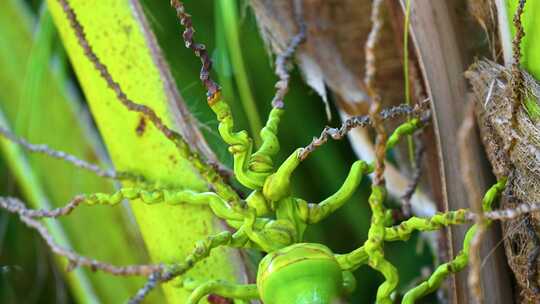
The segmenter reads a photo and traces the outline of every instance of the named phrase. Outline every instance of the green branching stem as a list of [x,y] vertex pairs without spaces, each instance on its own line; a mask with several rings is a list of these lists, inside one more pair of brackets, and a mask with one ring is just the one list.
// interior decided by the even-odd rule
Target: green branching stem
[[301,148],[294,151],[282,164],[276,171],[276,172],[268,177],[265,182],[263,189],[263,193],[265,197],[271,201],[278,201],[284,198],[290,194],[290,179],[294,171],[299,165],[301,161],[298,155],[301,151]]
[[364,245],[347,254],[336,254],[335,257],[339,264],[341,268],[345,271],[353,271],[360,267],[368,262],[369,258]]
[[247,241],[244,232],[240,230],[235,233],[234,234],[228,231],[224,231],[215,235],[210,236],[196,244],[195,249],[185,258],[184,262],[166,266],[167,267],[165,272],[160,279],[162,281],[168,281],[182,275],[194,267],[196,263],[208,257],[211,251],[217,247],[224,246],[239,248],[243,247]]
[[[477,224],[474,224],[468,231],[465,236],[462,249],[458,255],[450,262],[440,265],[430,277],[429,279],[406,293],[403,300],[403,304],[413,304],[420,298],[436,290],[448,276],[461,270],[466,267],[469,261],[469,251],[471,243],[478,228]],[[498,196],[504,189],[506,185],[506,179],[502,179],[489,189],[485,195],[482,204],[484,212],[491,211],[494,202]],[[417,227],[422,231],[429,230],[430,226],[423,226],[421,225]]]
[[464,209],[459,209],[459,210],[442,213],[437,214],[430,218],[425,218],[413,217],[395,226],[391,227],[385,229],[385,241],[396,241],[400,240],[403,241],[408,240],[414,231],[435,231],[447,226],[454,225],[463,224],[468,221],[466,217],[468,211]]
[[382,273],[385,279],[385,281],[379,286],[376,299],[377,303],[386,304],[392,303],[391,295],[397,286],[399,278],[397,270],[384,256],[383,244],[385,236],[385,210],[383,204],[386,192],[385,188],[377,185],[372,185],[372,192],[369,198],[369,204],[372,211],[371,225],[368,234],[368,239],[364,245],[365,250],[368,256],[368,264],[374,269]]
[[402,303],[405,304],[413,304],[420,298],[438,289],[442,283],[450,274],[458,272],[466,266],[468,262],[468,253],[471,241],[477,229],[475,225],[468,230],[465,236],[463,249],[452,261],[440,265],[430,277],[427,281],[425,281],[416,287],[407,292],[404,297]]
[[368,165],[365,161],[356,161],[351,167],[350,171],[345,181],[341,187],[337,192],[321,202],[317,204],[309,204],[307,210],[308,211],[305,217],[305,222],[309,224],[316,223],[324,219],[341,207],[350,199],[358,187],[363,177],[373,171],[373,166]]
[[422,127],[422,123],[420,119],[418,118],[414,118],[404,123],[397,128],[396,128],[392,134],[388,139],[387,143],[386,144],[386,149],[387,151],[395,147],[395,146],[401,139],[404,136],[413,134],[414,132]]
[[[405,100],[405,104],[410,106],[411,104],[410,82],[409,67],[410,62],[408,45],[409,37],[410,14],[411,8],[411,0],[406,0],[405,15],[403,35],[403,64],[404,82]],[[407,136],[408,152],[410,161],[413,166],[415,165],[414,158],[414,142],[411,136]],[[407,119],[411,119],[410,114]]]
[[[437,214],[429,218],[413,217],[394,226],[383,203],[386,196],[384,173],[385,152],[394,148],[403,137],[409,136],[424,126],[426,118],[410,117],[387,138],[383,120],[394,113],[411,114],[414,110],[408,107],[381,114],[380,98],[375,87],[375,48],[382,25],[380,10],[382,0],[374,0],[372,18],[374,25],[366,45],[366,87],[373,103],[369,116],[348,121],[339,129],[328,128],[307,147],[296,150],[276,169],[272,160],[279,151],[278,127],[284,112],[283,98],[287,90],[289,78],[286,64],[305,36],[305,25],[301,26],[300,34],[294,38],[289,48],[276,62],[280,82],[277,86],[278,91],[266,124],[260,133],[262,142],[257,152],[254,143],[246,131],[236,131],[230,106],[222,99],[220,86],[210,78],[211,61],[204,45],[195,43],[193,39],[194,32],[190,15],[185,12],[182,1],[170,1],[185,29],[183,36],[186,46],[193,50],[202,63],[200,78],[208,92],[208,103],[219,121],[219,132],[234,158],[234,175],[239,182],[253,191],[245,201],[224,181],[215,169],[192,150],[182,135],[167,127],[152,109],[129,99],[90,46],[75,13],[66,0],[58,0],[85,54],[121,103],[128,109],[144,115],[177,147],[182,157],[186,158],[215,192],[197,192],[189,190],[154,189],[145,184],[123,188],[113,193],[97,193],[78,196],[64,207],[50,210],[28,210],[22,203],[11,200],[0,200],[0,207],[18,215],[28,225],[38,230],[53,249],[78,265],[93,267],[117,275],[149,275],[149,281],[133,299],[133,303],[139,302],[158,283],[172,280],[192,269],[199,262],[209,256],[213,249],[223,246],[235,248],[255,248],[272,254],[291,247],[314,250],[314,256],[318,257],[320,247],[301,243],[307,225],[320,222],[345,204],[356,191],[365,175],[375,172],[369,200],[372,216],[367,240],[361,247],[349,253],[335,255],[327,248],[324,258],[336,265],[338,276],[352,279],[342,287],[345,294],[353,289],[352,271],[365,264],[381,273],[385,280],[378,288],[376,303],[390,304],[399,280],[397,269],[384,257],[384,243],[388,241],[405,241],[416,231],[435,231],[447,226],[461,224],[471,220],[471,213],[464,209]],[[122,267],[106,264],[70,253],[54,244],[37,218],[54,218],[70,214],[79,205],[116,205],[125,200],[139,201],[145,204],[193,205],[208,206],[216,216],[226,221],[235,231],[223,231],[198,242],[195,247],[181,262],[167,265],[145,265]],[[330,138],[340,139],[353,128],[372,124],[377,133],[375,162],[355,161],[342,185],[334,194],[317,204],[311,204],[291,194],[291,179],[293,173],[307,155]],[[489,225],[492,221],[480,214],[480,220],[470,228],[465,237],[462,251],[451,261],[439,266],[428,280],[406,293],[403,303],[409,304],[437,289],[446,277],[464,268],[468,263],[472,240],[481,225]],[[186,303],[194,304],[210,293],[243,301],[259,298],[262,293],[255,284],[241,285],[215,280],[198,283],[182,278],[183,287],[193,291]],[[483,199],[483,212],[491,212],[493,203],[506,186],[506,179],[502,179],[488,190]],[[404,71],[406,82],[406,100],[410,104],[408,72],[407,32],[411,0],[407,0],[406,27],[404,35]],[[106,172],[85,162],[82,167],[108,177],[120,178],[115,173]],[[75,164],[83,162],[58,152],[49,152],[50,156],[60,154],[59,158],[70,160]],[[286,259],[286,266],[296,260]],[[26,142],[11,138],[24,146]],[[302,249],[299,261],[305,259]],[[0,128],[0,134],[9,137]]]
[[211,192],[200,193],[188,190],[147,190],[142,188],[132,187],[125,187],[113,193],[97,193],[86,195],[79,195],[63,207],[50,210],[30,210],[24,211],[24,215],[35,218],[44,218],[42,217],[54,218],[70,214],[74,209],[81,205],[106,205],[113,206],[118,204],[125,200],[133,201],[138,200],[146,204],[152,204],[165,203],[171,205],[185,204],[209,206],[216,216],[226,220],[243,220],[243,215],[215,193]]
[[262,144],[257,152],[253,154],[249,164],[252,169],[257,172],[271,172],[273,169],[273,162],[272,158],[279,152],[280,146],[277,135],[280,121],[284,113],[284,110],[279,108],[273,108],[270,112],[265,127],[261,130],[260,135],[262,140]]

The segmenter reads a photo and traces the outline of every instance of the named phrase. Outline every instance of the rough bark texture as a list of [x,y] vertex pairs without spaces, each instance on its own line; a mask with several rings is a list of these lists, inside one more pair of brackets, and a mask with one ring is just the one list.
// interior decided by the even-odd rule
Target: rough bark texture
[[[501,203],[504,208],[513,208],[517,205],[524,202],[531,203],[540,201],[540,186],[538,182],[540,178],[540,150],[538,122],[531,119],[523,107],[518,112],[517,130],[511,127],[512,113],[512,91],[511,80],[513,76],[510,69],[490,61],[482,61],[472,66],[467,75],[471,82],[475,93],[475,103],[478,120],[483,135],[482,139],[494,171],[498,178],[509,177],[509,182]],[[514,220],[504,222],[503,229],[506,236],[504,240],[508,262],[515,276],[520,291],[515,295],[520,303],[536,303],[540,300],[538,274],[538,251],[539,245],[538,232],[539,214],[523,215]],[[523,71],[524,82],[523,95],[528,97],[540,94],[540,87],[534,78]],[[510,141],[516,135],[518,139],[515,148],[508,152]]]

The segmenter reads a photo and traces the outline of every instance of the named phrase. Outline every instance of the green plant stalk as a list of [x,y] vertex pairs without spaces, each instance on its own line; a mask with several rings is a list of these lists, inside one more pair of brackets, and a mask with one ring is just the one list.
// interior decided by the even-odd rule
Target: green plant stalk
[[[203,192],[207,190],[207,186],[188,159],[178,155],[178,148],[140,114],[128,111],[117,99],[93,65],[84,54],[62,9],[56,0],[49,0],[50,9],[91,108],[93,114],[115,166],[119,170],[140,174],[162,186]],[[166,87],[172,85],[164,78],[149,42],[141,16],[134,14],[130,2],[120,0],[92,3],[80,0],[69,1],[84,28],[89,43],[115,79],[130,98],[153,108],[166,125],[174,128],[175,122],[172,116],[170,95]],[[166,204],[150,206],[133,202],[132,207],[152,260],[156,262],[171,263],[182,261],[197,241],[226,228],[221,222],[216,220],[208,208],[197,206],[171,206]],[[200,280],[210,276],[230,281],[240,281],[243,266],[237,252],[219,247],[205,262],[189,272],[189,276]],[[184,303],[189,293],[171,283],[163,285],[168,301],[172,303]]]
[[370,266],[378,271],[384,276],[385,280],[378,289],[376,299],[377,303],[386,304],[392,304],[391,295],[397,286],[399,280],[399,276],[397,270],[384,256],[383,244],[385,235],[385,221],[386,215],[383,203],[386,194],[386,190],[382,187],[377,185],[372,185],[372,192],[369,198],[369,204],[372,210],[372,216],[371,225],[368,234],[368,239],[364,245],[368,258],[368,262]]
[[[0,110],[4,113],[6,122],[12,124],[19,123],[21,127],[32,125],[25,137],[32,143],[46,143],[55,148],[69,152],[92,162],[99,162],[100,157],[96,147],[88,138],[92,136],[78,115],[77,110],[65,91],[64,83],[50,72],[50,47],[55,36],[49,16],[41,20],[41,25],[48,30],[39,30],[35,41],[30,30],[34,23],[25,3],[13,0],[4,2],[0,13]],[[84,253],[92,253],[96,257],[115,263],[124,264],[143,262],[144,250],[123,251],[122,249],[137,243],[129,230],[122,210],[84,209],[72,216],[63,220],[61,226],[74,250]],[[30,169],[29,174],[35,176],[36,186],[24,192],[25,199],[32,203],[42,194],[32,194],[30,190],[39,187],[53,207],[63,205],[79,193],[107,192],[113,190],[112,183],[87,172],[83,172],[69,164],[40,155],[26,154],[25,158]],[[137,278],[121,280],[105,274],[95,274],[86,269],[81,271],[87,276],[95,296],[87,296],[88,302],[122,302],[134,292],[142,284],[142,280]],[[17,183],[23,188],[26,182],[23,174],[18,174]],[[17,163],[17,158],[11,158],[10,167],[15,168],[22,165]],[[29,82],[18,81],[17,77],[25,72],[37,74],[19,77]],[[83,284],[70,280],[75,292],[81,288],[76,285]],[[160,294],[156,293],[153,299],[160,301]],[[88,227],[92,227],[92,233],[88,233]],[[36,204],[32,207],[44,207]]]
[[[429,279],[407,292],[403,299],[403,304],[413,304],[420,298],[438,289],[442,283],[450,274],[458,272],[467,266],[469,262],[469,252],[472,240],[478,229],[478,224],[474,224],[466,233],[463,243],[463,248],[455,258],[451,261],[438,266]],[[482,203],[483,212],[491,211],[494,203],[497,198],[504,189],[506,185],[507,179],[505,178],[500,180],[488,190],[484,196]],[[452,221],[461,221],[460,217],[465,213],[460,213],[460,211],[456,211],[456,217],[449,218],[445,225],[453,224]],[[421,230],[425,231],[430,230],[428,225],[423,225]],[[484,224],[490,225],[492,221],[488,221]],[[435,222],[435,226],[439,225]]]
[[[409,36],[410,18],[411,4],[411,0],[406,0],[405,15],[403,35],[403,66],[405,93],[405,102],[407,105],[411,105],[410,83],[409,70],[409,55],[408,44]],[[416,166],[414,159],[415,159],[414,152],[414,144],[412,136],[408,136],[407,140],[409,159],[412,166]],[[408,118],[410,119],[410,114]]]
[[[45,193],[37,176],[33,173],[33,169],[19,147],[15,144],[5,139],[0,138],[0,149],[5,158],[9,168],[15,177],[22,192],[33,208],[47,209],[51,208],[49,201]],[[66,273],[67,280],[78,303],[99,303],[98,298],[87,275],[83,269],[77,269]],[[57,221],[48,221],[46,225],[51,234],[58,243],[65,248],[70,249],[72,246],[62,226]],[[54,257],[60,268],[67,268],[66,260],[58,256]],[[0,110],[0,127],[8,128],[7,122],[2,112]]]
[[231,0],[218,0],[219,10],[216,12],[220,14],[221,27],[223,26],[225,37],[227,44],[228,50],[227,54],[229,54],[241,102],[250,126],[250,132],[256,146],[261,145],[261,139],[258,132],[262,129],[261,119],[257,110],[257,106],[253,96],[249,80],[242,53],[242,48],[239,35],[238,24],[237,1]]
[[[346,161],[348,152],[344,152],[346,145],[342,144],[341,150],[337,145],[327,145],[324,149],[325,153],[315,153],[309,161],[308,165],[296,173],[304,176],[295,179],[293,187],[296,193],[302,193],[312,200],[327,194],[340,185],[340,181],[350,165],[354,160]],[[286,114],[282,118],[282,125],[295,125],[296,113],[304,114],[303,128],[294,128],[278,134],[283,144],[278,159],[282,159],[288,156],[288,152],[297,147],[298,143],[303,143],[322,128],[321,121],[325,121],[326,117],[322,115],[317,107],[303,107],[302,105],[311,100],[315,103],[319,101],[317,96],[306,94],[305,88],[297,75],[293,73],[290,84],[291,88],[287,96]],[[243,49],[243,58],[251,75],[257,75],[257,81],[251,83],[256,100],[259,109],[266,109],[270,107],[269,101],[275,93],[275,75],[267,60],[263,60],[268,54],[265,50],[253,18],[249,17],[242,21],[241,29],[242,45],[250,45],[249,49]],[[312,226],[307,231],[308,239],[325,243],[327,241],[336,243],[336,239],[332,231],[325,230],[324,226],[336,223],[346,227],[350,233],[350,238],[359,239],[364,239],[368,224],[367,206],[359,203],[344,205],[344,210],[340,210],[338,215],[321,224]],[[216,15],[215,28],[216,42],[219,58],[215,61],[224,99],[230,103],[235,115],[235,121],[239,126],[247,125],[246,119],[235,109],[241,109],[240,98],[234,96],[233,77],[230,64],[223,59],[226,48],[226,40],[219,12],[220,1],[214,1]],[[205,27],[208,23],[197,23],[198,36],[202,39],[211,35]],[[195,17],[194,22],[201,21],[202,10],[196,11],[197,7],[193,5],[190,10]],[[309,174],[316,174],[320,177],[315,181],[316,192],[310,180]],[[355,196],[354,200],[363,201],[363,196],[367,199],[367,192],[361,196]],[[367,292],[357,292],[367,297]],[[184,65],[178,65],[177,70],[181,69]],[[369,289],[365,285],[359,284],[364,288]],[[214,47],[207,45],[210,50]],[[183,75],[188,73],[176,72]],[[175,50],[176,54],[182,50]],[[190,72],[195,75],[196,70]],[[263,118],[267,113],[262,113]]]
[[[540,49],[540,37],[538,34],[540,31],[540,20],[538,17],[540,10],[540,2],[528,0],[526,3],[522,18],[522,23],[525,33],[525,35],[521,42],[521,67],[534,77],[537,81],[540,80],[540,56],[538,56]],[[540,106],[538,100],[534,100],[535,97],[527,96],[526,97],[524,104],[530,117],[535,121],[540,120]],[[512,20],[519,3],[519,0],[506,0],[508,20]],[[510,29],[513,37],[515,34],[515,28],[510,21],[509,23]],[[511,44],[511,42],[505,42]]]

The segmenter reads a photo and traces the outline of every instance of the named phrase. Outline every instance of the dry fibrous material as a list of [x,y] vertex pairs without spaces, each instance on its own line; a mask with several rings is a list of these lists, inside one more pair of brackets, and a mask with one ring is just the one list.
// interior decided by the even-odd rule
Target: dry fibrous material
[[[518,75],[509,67],[505,67],[490,61],[480,61],[472,66],[466,74],[472,85],[475,97],[475,104],[478,122],[482,135],[482,139],[494,172],[498,178],[509,177],[509,185],[503,196],[501,203],[503,208],[513,208],[522,203],[535,203],[540,202],[540,125],[532,119],[524,106],[520,106],[515,112],[515,121],[513,121],[514,103],[512,98],[515,94],[513,86],[516,77],[522,77],[519,89],[524,101],[537,103],[540,95],[540,85],[530,75],[520,70]],[[529,215],[525,215],[503,223],[503,231],[508,262],[513,271],[520,290],[520,300],[525,303],[537,303],[540,299],[538,292],[537,260],[538,228],[540,217],[539,213],[532,213],[529,220]]]
[[[368,104],[368,96],[363,81],[366,59],[362,51],[351,51],[352,46],[361,46],[366,42],[372,26],[370,18],[357,18],[372,10],[372,1],[349,0],[336,2],[332,1],[318,0],[314,1],[303,1],[303,9],[302,18],[305,22],[307,33],[307,39],[298,52],[296,57],[300,68],[304,74],[307,82],[315,91],[325,97],[327,93],[326,86],[345,101],[352,115],[367,114]],[[250,2],[258,21],[262,36],[273,52],[279,54],[284,51],[295,34],[299,32],[297,19],[294,14],[295,1],[250,0]],[[390,102],[400,102],[403,97],[402,72],[401,59],[392,30],[389,13],[382,4],[380,16],[386,20],[380,29],[380,45],[391,46],[377,49],[378,60],[381,64],[377,67],[377,77],[373,79],[380,91],[384,106],[388,106]]]
[[[332,93],[340,115],[345,124],[368,113],[371,99],[365,81],[368,66],[364,50],[353,51],[352,46],[362,46],[367,42],[372,26],[372,20],[368,18],[358,18],[371,10],[375,2],[351,0],[337,1],[300,1],[292,0],[282,1],[260,0],[250,0],[251,7],[256,15],[261,34],[271,52],[281,55],[287,48],[288,44],[300,30],[301,25],[294,13],[296,2],[302,2],[302,11],[301,18],[306,28],[306,40],[299,48],[295,55],[298,66],[302,72],[307,83],[326,100],[326,96]],[[376,75],[371,75],[367,78],[378,90],[382,107],[396,106],[403,101],[404,93],[402,55],[400,50],[403,33],[403,23],[400,17],[401,5],[393,1],[383,1],[380,5],[380,22],[375,35],[379,45],[373,55],[377,57]],[[408,161],[399,162],[399,169],[390,163],[386,164],[385,178],[388,183],[390,195],[398,199],[406,189],[412,177],[407,177]],[[351,132],[346,132],[359,159],[375,160],[375,147],[368,131],[360,127]],[[411,200],[415,214],[425,216],[434,215],[436,208],[432,200],[423,191],[416,191]],[[415,103],[420,103],[424,99],[422,85],[419,77],[411,77]],[[396,148],[395,156],[399,160],[406,159],[403,145]],[[418,74],[417,64],[411,58],[410,67],[410,74]],[[386,124],[390,128],[395,128],[399,124],[390,121]],[[433,152],[428,149],[427,153]]]

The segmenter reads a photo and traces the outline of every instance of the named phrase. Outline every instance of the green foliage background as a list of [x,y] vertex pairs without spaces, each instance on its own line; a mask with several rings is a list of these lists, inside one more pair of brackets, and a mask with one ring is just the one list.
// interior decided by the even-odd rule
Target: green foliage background
[[[230,100],[239,128],[252,131],[256,114],[263,122],[268,113],[276,79],[270,57],[259,35],[254,16],[244,1],[222,0],[187,1],[186,6],[192,17],[197,30],[196,39],[206,44],[215,61],[216,77],[224,88],[226,99]],[[21,125],[15,130],[38,143],[48,143],[61,149],[64,141],[57,131],[41,125],[28,128],[33,118],[46,124],[47,119],[61,120],[68,116],[51,117],[50,100],[41,91],[54,77],[59,83],[64,99],[84,110],[85,104],[58,37],[53,33],[44,39],[37,35],[45,24],[39,21],[43,9],[41,1],[29,1],[1,0],[0,10],[14,5],[29,18],[10,22],[0,19],[0,37],[17,27],[25,27],[24,20],[30,20],[32,33],[24,49],[33,44],[32,51],[49,47],[50,53],[40,57],[30,65],[32,52],[21,52],[14,48],[17,43],[0,43],[0,62],[21,61],[22,70],[12,71],[0,66],[0,85],[15,89],[0,93],[0,112],[12,111],[13,102],[31,102],[29,106],[18,108],[11,117],[10,126]],[[28,230],[12,216],[0,211],[0,303],[65,303],[82,301],[74,295],[44,244],[34,232]],[[216,132],[217,121],[206,104],[205,92],[198,79],[200,63],[189,50],[184,47],[180,34],[181,30],[167,1],[142,0],[145,12],[164,52],[182,96],[201,124],[203,132],[221,160],[229,166],[231,161]],[[323,103],[319,97],[304,84],[298,72],[294,70],[290,92],[286,100],[286,114],[280,128],[281,148],[280,159],[284,159],[295,148],[305,145],[327,125],[339,125],[334,108],[334,121],[327,122]],[[347,141],[329,143],[308,159],[294,176],[295,191],[310,202],[320,201],[338,188],[348,172],[348,168],[356,158]],[[307,240],[327,244],[337,253],[354,249],[365,241],[369,223],[369,212],[367,202],[368,183],[364,183],[351,202],[325,221],[308,229]],[[399,267],[402,290],[409,286],[413,280],[418,279],[421,267],[431,265],[432,258],[425,244],[418,245],[419,239],[415,237],[407,243],[393,243],[386,246],[387,256]],[[356,271],[358,286],[353,303],[373,303],[377,287],[383,278],[365,266]],[[24,193],[21,179],[14,175],[5,152],[0,157],[0,195],[20,196]],[[104,288],[95,288],[98,299],[124,301],[132,285],[118,282],[125,279],[99,275],[91,281],[92,285],[121,284],[115,287],[116,294],[112,295]],[[55,162],[47,172],[34,172],[41,177],[40,183],[53,185],[67,175],[57,176],[59,163]],[[257,112],[245,109],[247,93],[239,91],[243,78],[249,85]],[[31,86],[21,79],[38,69],[52,70]],[[127,224],[111,228],[119,235],[137,235],[128,214]],[[83,111],[75,111],[78,118],[73,124],[85,128],[93,124],[85,122]],[[92,191],[76,183],[64,182],[73,193]],[[85,145],[92,145],[94,151],[100,151],[102,145],[90,138],[84,138]],[[231,43],[229,30],[238,29],[239,44]],[[66,194],[52,198],[55,205],[66,203]],[[243,60],[245,67],[245,75],[234,60],[234,56]],[[122,261],[133,259],[133,248],[126,248],[126,255]],[[231,2],[237,18],[230,17]],[[75,153],[80,150],[70,149],[70,144],[66,144],[66,150]],[[69,231],[70,224],[62,222],[62,226]],[[100,225],[101,217],[96,217],[95,224]],[[88,277],[97,276],[92,273],[85,273]],[[108,188],[113,185],[94,186]],[[9,93],[22,91],[26,94]],[[53,186],[41,185],[48,189]],[[78,212],[91,212],[86,209]],[[94,248],[98,252],[103,248]]]

